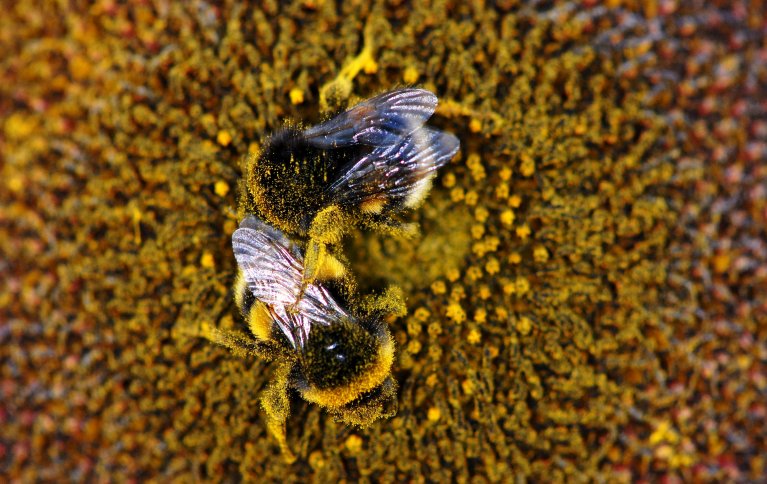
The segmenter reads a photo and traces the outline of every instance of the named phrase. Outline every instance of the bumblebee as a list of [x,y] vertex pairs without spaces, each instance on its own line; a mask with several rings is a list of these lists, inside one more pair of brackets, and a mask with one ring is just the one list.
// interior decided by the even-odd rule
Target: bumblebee
[[305,277],[307,281],[340,277],[345,273],[344,266],[330,251],[352,225],[365,225],[393,231],[406,231],[407,227],[396,220],[396,215],[419,204],[428,192],[435,172],[455,155],[459,148],[459,141],[454,135],[424,126],[435,110],[438,102],[437,97],[427,90],[408,88],[387,92],[364,101],[327,121],[307,129],[289,126],[270,137],[259,154],[250,159],[246,168],[243,213],[257,213],[270,224],[291,235],[307,239]]
[[390,374],[396,347],[383,316],[392,311],[402,312],[404,305],[390,296],[370,300],[364,309],[350,310],[350,299],[328,285],[318,283],[304,284],[304,259],[300,248],[280,231],[249,214],[232,236],[232,246],[239,270],[235,286],[235,301],[243,317],[244,331],[215,331],[211,339],[240,352],[280,362],[275,378],[262,395],[261,402],[267,416],[267,426],[278,442],[286,459],[292,462],[295,458],[287,443],[285,424],[289,414],[289,389],[295,389],[306,400],[324,407],[340,421],[364,427],[379,419],[396,414],[396,383]]

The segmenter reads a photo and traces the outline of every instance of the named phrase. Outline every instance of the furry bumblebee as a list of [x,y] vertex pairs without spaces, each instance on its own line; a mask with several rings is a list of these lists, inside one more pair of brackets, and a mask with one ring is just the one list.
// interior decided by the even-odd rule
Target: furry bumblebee
[[396,347],[383,317],[390,312],[402,312],[404,305],[395,297],[371,298],[366,305],[353,303],[339,291],[319,283],[303,283],[304,261],[302,251],[281,232],[253,216],[247,216],[232,236],[232,246],[238,266],[238,274],[235,286],[235,301],[243,317],[244,331],[215,332],[211,339],[236,351],[279,362],[275,378],[262,395],[261,402],[267,416],[267,426],[277,440],[286,459],[292,462],[295,458],[287,443],[285,423],[289,414],[289,391],[292,387],[306,400],[324,407],[340,421],[364,427],[379,419],[394,415],[397,409],[396,392],[397,384],[390,374]]
[[249,160],[241,188],[240,225],[231,238],[238,269],[234,298],[243,318],[241,331],[207,330],[206,337],[241,354],[254,355],[278,363],[274,379],[261,396],[269,430],[276,438],[287,461],[296,459],[287,442],[285,424],[289,414],[289,391],[294,388],[305,400],[315,403],[345,423],[366,426],[379,419],[394,415],[397,409],[396,382],[390,373],[395,355],[395,343],[383,318],[388,314],[404,315],[405,305],[392,289],[380,297],[357,298],[353,281],[336,252],[341,238],[352,226],[367,226],[394,231],[405,230],[396,215],[417,205],[425,198],[436,170],[449,161],[460,147],[456,136],[424,126],[437,107],[437,97],[423,89],[401,89],[375,96],[316,126],[305,129],[288,127],[270,137],[259,154]]
[[428,193],[434,173],[455,155],[459,148],[459,141],[454,135],[424,126],[435,110],[438,102],[437,97],[427,90],[409,88],[387,92],[364,101],[323,123],[303,130],[297,127],[288,127],[272,135],[259,154],[253,157],[247,165],[245,185],[246,213],[257,213],[267,222],[292,236],[308,239],[305,264],[307,281],[343,276],[345,268],[331,252],[349,227],[361,225],[402,232],[407,227],[396,220],[396,215],[407,209],[417,207]]

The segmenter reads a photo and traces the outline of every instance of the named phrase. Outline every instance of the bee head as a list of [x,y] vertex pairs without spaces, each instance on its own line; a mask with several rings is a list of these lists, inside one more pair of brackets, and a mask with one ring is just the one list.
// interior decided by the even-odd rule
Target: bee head
[[[394,355],[394,344],[387,327],[378,325],[363,325],[355,321],[343,320],[331,325],[318,325],[313,327],[300,357],[300,364],[303,381],[297,386],[305,399],[323,406],[336,413],[343,411],[347,406],[359,404],[360,408],[381,406],[384,401],[394,398],[396,384],[392,381],[390,373]],[[377,328],[377,330],[367,330],[368,326]]]

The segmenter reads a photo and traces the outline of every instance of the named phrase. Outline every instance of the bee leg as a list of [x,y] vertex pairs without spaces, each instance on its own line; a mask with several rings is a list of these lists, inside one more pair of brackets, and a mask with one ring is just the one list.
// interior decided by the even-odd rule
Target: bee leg
[[386,216],[382,217],[365,217],[362,221],[364,225],[374,230],[399,239],[412,240],[420,236],[420,225],[414,222],[404,223],[389,217]]
[[307,246],[304,264],[304,283],[312,283],[316,280],[336,279],[344,276],[346,270],[343,264],[329,252],[328,247],[340,243],[346,227],[346,218],[338,206],[333,205],[322,210],[313,219],[309,232],[310,239]]
[[314,283],[317,280],[329,280],[342,278],[346,273],[346,269],[343,263],[330,253],[326,243],[312,239],[308,242],[305,257],[304,278],[304,282],[308,284]]
[[256,340],[248,337],[237,331],[221,330],[206,324],[202,326],[200,336],[205,338],[214,343],[218,344],[227,348],[237,356],[244,357],[255,356],[266,361],[271,361],[277,359],[283,352],[279,347],[270,341]]
[[401,317],[407,314],[407,309],[402,289],[394,285],[389,285],[382,294],[366,296],[363,299],[363,306],[369,314],[378,314],[382,316],[391,315]]
[[374,40],[375,36],[372,22],[368,21],[365,27],[363,48],[358,55],[343,66],[337,77],[320,88],[320,105],[321,111],[326,112],[336,110],[342,107],[342,102],[349,98],[353,88],[352,81],[360,71],[371,65],[375,65],[375,44]]
[[289,414],[290,406],[288,395],[288,389],[289,375],[292,368],[291,364],[283,364],[277,369],[273,380],[262,394],[261,399],[261,404],[265,411],[267,416],[267,427],[272,434],[277,440],[284,458],[287,463],[291,463],[295,462],[296,458],[295,454],[291,451],[287,441],[285,424]]

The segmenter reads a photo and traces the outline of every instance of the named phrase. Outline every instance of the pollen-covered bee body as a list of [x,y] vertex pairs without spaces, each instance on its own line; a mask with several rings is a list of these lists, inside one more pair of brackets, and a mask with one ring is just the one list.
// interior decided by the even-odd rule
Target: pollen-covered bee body
[[248,165],[247,188],[255,210],[273,225],[293,235],[309,235],[318,214],[329,208],[337,209],[352,223],[374,220],[391,222],[390,216],[418,204],[427,192],[434,173],[454,156],[460,145],[455,135],[424,126],[437,107],[437,98],[433,93],[420,89],[401,89],[382,94],[362,102],[325,122],[304,130],[290,127],[273,135],[261,151]]
[[281,373],[283,379],[267,393],[264,403],[272,430],[278,438],[285,452],[289,452],[285,438],[284,422],[287,417],[287,390],[294,387],[305,400],[321,405],[344,422],[364,426],[396,412],[396,384],[390,375],[394,356],[394,343],[387,326],[375,311],[357,311],[350,309],[346,300],[336,300],[344,291],[333,291],[324,284],[304,281],[303,252],[281,232],[251,215],[245,218],[231,238],[239,272],[235,288],[235,300],[254,345],[261,344],[267,345],[287,370]]
[[417,206],[427,193],[437,169],[449,161],[460,148],[456,136],[424,125],[436,110],[437,97],[423,89],[401,89],[377,95],[320,124],[304,129],[291,125],[271,136],[247,163],[238,214],[244,219],[231,238],[238,269],[234,299],[242,315],[242,331],[211,331],[209,337],[239,353],[253,354],[278,362],[274,378],[261,397],[269,429],[274,434],[288,460],[295,459],[287,443],[285,424],[290,409],[289,390],[294,388],[305,400],[318,404],[343,422],[363,426],[396,413],[396,383],[391,374],[396,346],[383,316],[390,314],[405,315],[405,306],[395,287],[378,297],[358,298],[341,250],[341,237],[353,227],[364,225],[404,234],[406,227],[396,218],[401,211]]
[[273,134],[259,155],[253,159],[249,167],[247,183],[259,212],[272,224],[287,232],[298,235],[303,235],[307,233],[314,217],[319,211],[333,203],[330,193],[323,189],[330,181],[338,178],[342,167],[363,155],[366,150],[364,146],[349,146],[330,151],[316,146],[305,137],[302,130],[290,127]]

